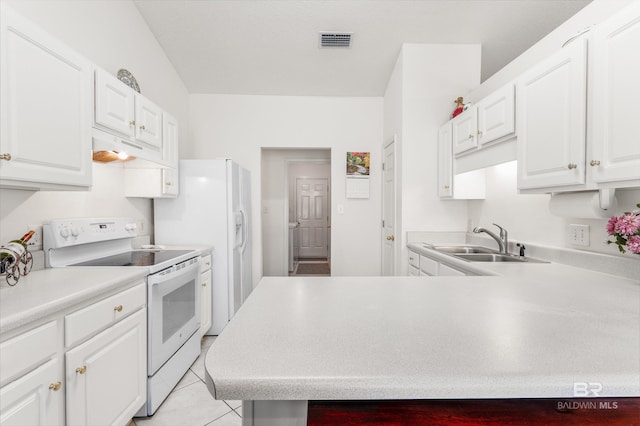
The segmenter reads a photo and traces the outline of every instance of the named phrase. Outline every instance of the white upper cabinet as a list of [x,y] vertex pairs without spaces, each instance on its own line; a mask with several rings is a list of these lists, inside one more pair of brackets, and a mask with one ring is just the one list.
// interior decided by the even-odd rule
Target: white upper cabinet
[[451,121],[448,121],[439,128],[438,139],[438,193],[439,197],[444,198],[453,197],[453,187],[452,183],[453,179],[452,134],[451,135],[452,125]]
[[640,177],[640,132],[635,129],[640,119],[640,35],[640,4],[637,3],[596,27],[594,35],[594,54],[595,60],[593,82],[593,125],[592,150],[587,162],[587,168],[591,170],[593,181],[597,183],[608,183],[614,181],[636,180],[632,185],[638,186],[637,181]]
[[132,147],[126,152],[138,158],[154,161],[161,161],[163,153],[163,123],[162,119],[163,111],[155,104],[126,85],[110,74],[102,70],[95,70],[95,115],[94,122],[96,127],[123,138],[122,142]]
[[467,151],[476,147],[478,143],[477,140],[477,117],[476,108],[472,106],[451,120],[452,124],[452,133],[453,153],[458,154]]
[[163,162],[167,165],[177,169],[179,162],[179,128],[178,121],[168,113],[164,112],[163,117]]
[[135,139],[149,144],[160,149],[162,148],[162,110],[156,105],[147,99],[141,96],[136,94],[135,97],[136,122],[135,127]]
[[14,12],[3,2],[0,9],[0,186],[33,189],[87,189],[91,184],[91,136],[92,110],[91,77],[92,67],[89,61],[30,22]]
[[134,92],[115,77],[101,70],[96,70],[95,75],[95,123],[121,133],[126,136],[133,137],[135,125]]
[[515,132],[515,89],[512,83],[500,89],[483,99],[476,105],[477,113],[477,132],[479,145],[483,145],[501,139],[508,136],[512,136]]
[[517,81],[518,170],[518,189],[524,189],[581,184],[585,182],[586,109],[587,40],[583,38],[576,40],[525,73]]

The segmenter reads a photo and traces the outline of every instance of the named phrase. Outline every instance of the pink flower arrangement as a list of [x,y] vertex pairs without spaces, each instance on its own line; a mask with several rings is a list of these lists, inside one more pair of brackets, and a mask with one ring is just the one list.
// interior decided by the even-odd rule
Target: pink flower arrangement
[[[606,228],[608,235],[612,236],[615,239],[607,241],[608,244],[616,244],[621,253],[625,253],[625,246],[631,253],[640,254],[640,212],[636,211],[632,212],[626,212],[620,216],[612,216],[607,223]],[[640,203],[636,206],[640,209]]]

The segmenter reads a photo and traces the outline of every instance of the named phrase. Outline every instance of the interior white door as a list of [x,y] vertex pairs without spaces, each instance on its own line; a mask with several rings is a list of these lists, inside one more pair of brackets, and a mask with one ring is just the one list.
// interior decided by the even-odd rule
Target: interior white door
[[395,194],[395,140],[393,140],[385,146],[383,152],[383,162],[384,166],[383,171],[383,207],[382,211],[383,215],[382,246],[382,270],[381,272],[383,276],[391,276],[395,275],[395,213],[396,209]]
[[326,258],[328,255],[328,211],[327,207],[328,179],[324,178],[298,178],[296,181],[296,203],[297,217],[300,224],[299,239],[299,258]]

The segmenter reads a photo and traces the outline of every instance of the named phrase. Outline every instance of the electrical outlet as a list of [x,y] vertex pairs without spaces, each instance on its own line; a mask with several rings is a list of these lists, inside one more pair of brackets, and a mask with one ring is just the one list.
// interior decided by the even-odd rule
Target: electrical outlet
[[569,227],[569,236],[568,234],[570,244],[578,246],[590,246],[590,236],[589,225],[575,224],[570,224]]
[[34,235],[31,237],[27,243],[28,249],[32,251],[37,250],[42,250],[43,246],[43,239],[42,235],[43,231],[43,225],[31,225],[26,228],[25,233],[29,232],[31,230],[35,231]]

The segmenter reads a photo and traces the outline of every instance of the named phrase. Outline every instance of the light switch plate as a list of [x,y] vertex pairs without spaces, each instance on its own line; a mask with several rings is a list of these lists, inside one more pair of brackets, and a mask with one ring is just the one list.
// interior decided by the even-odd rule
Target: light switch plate
[[569,224],[569,233],[568,235],[569,243],[576,246],[590,246],[590,234],[589,225],[577,224]]

